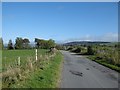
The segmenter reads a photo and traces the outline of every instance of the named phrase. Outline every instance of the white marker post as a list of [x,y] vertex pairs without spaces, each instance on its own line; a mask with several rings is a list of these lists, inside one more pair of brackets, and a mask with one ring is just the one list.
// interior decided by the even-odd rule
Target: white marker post
[[20,67],[20,57],[18,57],[18,64]]
[[37,55],[37,49],[35,50],[36,52],[36,62],[38,60]]

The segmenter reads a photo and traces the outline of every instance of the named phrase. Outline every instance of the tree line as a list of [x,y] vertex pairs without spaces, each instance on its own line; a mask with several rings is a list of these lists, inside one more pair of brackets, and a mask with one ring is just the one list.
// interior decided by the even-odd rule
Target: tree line
[[[56,45],[55,41],[51,39],[47,40],[36,38],[35,37],[34,43],[35,41],[35,46],[31,46],[30,44],[30,40],[28,38],[24,38],[18,37],[15,39],[15,43],[14,45],[11,39],[10,39],[7,45],[7,49],[9,50],[14,49],[25,49],[36,48],[49,49],[56,46]],[[0,38],[0,49],[3,49],[4,47],[3,40],[4,39]]]
[[54,47],[55,47],[55,41],[51,39],[47,40],[46,40],[35,38],[35,42],[36,48],[48,49]]
[[0,50],[3,49],[4,45],[3,44],[3,40],[4,39],[0,38]]

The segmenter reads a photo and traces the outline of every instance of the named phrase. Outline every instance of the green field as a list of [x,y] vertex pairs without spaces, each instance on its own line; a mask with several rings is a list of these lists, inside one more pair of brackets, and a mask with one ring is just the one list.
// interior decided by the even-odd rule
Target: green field
[[[58,82],[60,77],[60,68],[62,61],[62,55],[58,50],[57,52],[53,54],[54,53],[49,53],[48,50],[42,49],[38,49],[38,60],[36,63],[35,58],[35,50],[33,49],[29,50],[3,50],[2,53],[2,73],[4,73],[3,80],[3,88],[36,88],[45,88],[45,87],[49,88],[53,87],[53,88],[58,86]],[[19,65],[17,64],[18,58],[19,56],[21,60],[21,64]],[[32,67],[29,66],[32,64]],[[21,70],[20,71],[20,72],[17,71]],[[12,73],[13,72],[15,73]]]
[[[18,63],[17,62],[19,56],[21,60],[21,63],[25,64],[23,63],[27,62],[25,61],[29,59],[27,58],[33,58],[31,59],[35,60],[35,49],[31,49],[33,50],[3,50],[2,53],[2,65],[3,71],[7,69],[7,67],[11,65],[12,66],[14,66],[14,63]],[[45,54],[47,50],[39,49],[38,50],[38,55],[42,55],[40,54],[44,55]]]

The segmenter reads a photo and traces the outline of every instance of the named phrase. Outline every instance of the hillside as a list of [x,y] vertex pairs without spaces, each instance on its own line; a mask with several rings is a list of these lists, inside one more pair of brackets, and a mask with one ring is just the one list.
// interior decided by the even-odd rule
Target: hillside
[[70,42],[62,44],[65,46],[74,45],[87,45],[100,44],[111,44],[111,42],[107,42],[95,41],[73,41],[75,42]]

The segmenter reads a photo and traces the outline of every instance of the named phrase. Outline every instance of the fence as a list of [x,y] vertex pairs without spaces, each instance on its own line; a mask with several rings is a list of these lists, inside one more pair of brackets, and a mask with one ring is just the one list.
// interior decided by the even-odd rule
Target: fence
[[[2,83],[5,84],[3,83],[8,83],[7,86],[8,84],[8,88],[9,86],[9,82],[11,83],[13,81],[17,82],[15,81],[19,80],[23,80],[25,79],[25,75],[31,72],[33,72],[37,70],[39,68],[43,68],[44,66],[44,62],[45,64],[47,60],[47,64],[49,64],[48,61],[52,59],[51,58],[55,56],[55,52],[54,54],[47,53],[43,54],[38,53],[40,54],[35,54],[31,56],[19,56],[11,57],[11,60],[10,57],[3,57],[4,62],[2,64],[3,67],[1,68],[3,69],[1,73],[0,74],[0,79],[2,79]],[[12,62],[9,61],[13,60],[12,61]]]

